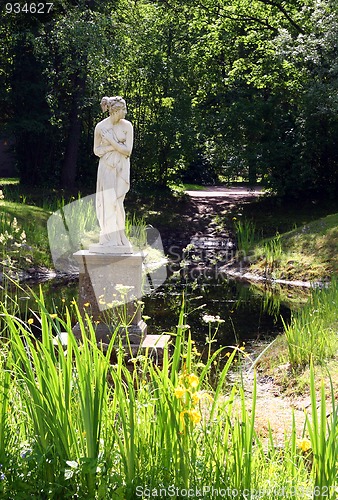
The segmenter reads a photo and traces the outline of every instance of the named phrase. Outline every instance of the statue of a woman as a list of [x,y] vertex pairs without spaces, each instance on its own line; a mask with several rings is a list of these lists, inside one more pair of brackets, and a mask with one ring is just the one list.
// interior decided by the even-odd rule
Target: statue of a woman
[[114,247],[120,247],[121,253],[132,252],[131,245],[125,234],[125,223],[124,198],[130,187],[130,157],[133,145],[133,128],[131,123],[124,119],[127,111],[125,100],[119,96],[114,97],[102,97],[101,107],[104,112],[109,110],[109,117],[99,122],[95,127],[94,140],[94,153],[100,158],[98,167],[96,197],[96,211],[100,227],[99,245],[96,245],[98,252],[101,246],[103,252],[108,251]]

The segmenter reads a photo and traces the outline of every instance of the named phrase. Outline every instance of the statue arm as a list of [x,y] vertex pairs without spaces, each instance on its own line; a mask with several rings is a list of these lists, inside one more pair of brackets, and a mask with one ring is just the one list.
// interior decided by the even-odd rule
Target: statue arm
[[129,157],[131,154],[133,146],[133,128],[131,123],[126,121],[125,127],[126,137],[124,142],[118,142],[112,135],[108,135],[105,137],[110,143],[112,148],[117,151],[121,154],[127,157]]
[[97,126],[95,129],[94,136],[94,145],[93,150],[95,155],[101,158],[103,155],[114,150],[115,149],[112,144],[103,146],[101,143],[102,136],[100,130]]

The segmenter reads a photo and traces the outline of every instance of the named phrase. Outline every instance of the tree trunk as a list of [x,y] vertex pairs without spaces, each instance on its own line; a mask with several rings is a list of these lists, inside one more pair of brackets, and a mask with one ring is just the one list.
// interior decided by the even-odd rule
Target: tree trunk
[[249,170],[248,175],[249,185],[252,186],[256,185],[257,183],[257,169],[256,162],[252,160],[249,163]]
[[168,174],[169,162],[168,155],[170,150],[170,146],[167,144],[163,144],[160,150],[159,155],[159,186],[161,187],[165,187],[167,186]]
[[77,164],[81,135],[81,128],[82,124],[80,114],[80,108],[85,92],[85,77],[81,77],[77,76],[76,79],[77,83],[75,92],[74,92],[70,114],[69,121],[69,128],[65,152],[65,158],[62,166],[61,179],[61,186],[66,189],[74,188],[77,171]]

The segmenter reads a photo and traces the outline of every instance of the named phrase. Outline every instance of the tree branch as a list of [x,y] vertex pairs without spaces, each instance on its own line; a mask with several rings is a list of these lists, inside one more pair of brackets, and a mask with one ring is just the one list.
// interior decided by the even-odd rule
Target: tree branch
[[258,0],[265,4],[270,5],[276,7],[279,11],[283,13],[283,14],[293,27],[300,33],[305,34],[305,30],[296,22],[281,4],[272,0]]
[[244,15],[240,14],[236,14],[236,17],[235,17],[228,15],[222,14],[221,16],[228,19],[236,21],[242,20],[243,21],[253,21],[259,24],[266,29],[272,30],[276,36],[278,33],[278,29],[270,24],[269,24],[267,19],[263,19],[252,16]]

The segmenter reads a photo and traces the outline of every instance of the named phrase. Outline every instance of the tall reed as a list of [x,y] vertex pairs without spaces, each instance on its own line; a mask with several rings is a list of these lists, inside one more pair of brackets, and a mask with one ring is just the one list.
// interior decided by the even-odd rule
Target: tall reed
[[262,254],[265,261],[265,270],[266,274],[268,273],[272,273],[278,265],[282,257],[283,251],[281,241],[281,235],[277,232],[275,236],[271,239],[263,243]]
[[336,499],[338,491],[338,424],[338,407],[335,396],[333,384],[331,378],[331,400],[329,406],[327,405],[324,384],[321,384],[319,409],[318,410],[317,395],[315,385],[315,379],[313,366],[311,366],[310,373],[311,414],[307,416],[307,430],[310,437],[311,447],[309,450],[309,454],[312,464],[312,471],[314,478],[314,495],[321,498]]
[[[4,311],[4,315],[10,332],[10,351],[13,358],[13,372],[16,378],[19,393],[29,424],[25,441],[30,442],[34,454],[43,465],[42,469],[45,485],[62,484],[67,463],[76,464],[83,476],[85,488],[89,495],[94,495],[95,487],[95,473],[100,451],[100,443],[103,419],[108,398],[107,379],[111,349],[105,354],[97,347],[92,323],[87,316],[86,329],[79,313],[78,318],[81,325],[82,341],[79,346],[71,334],[70,314],[68,313],[65,321],[56,318],[45,309],[43,295],[39,298],[40,315],[38,320],[41,331],[41,341],[36,340],[22,321]],[[56,346],[52,334],[57,334],[61,327],[69,332],[66,353],[59,341]]]
[[[285,488],[285,498],[305,499],[302,488],[310,489],[325,482],[334,472],[335,449],[333,458],[322,473],[321,459],[329,456],[322,448],[333,450],[333,436],[315,442],[318,426],[315,419],[309,426],[314,454],[314,470],[307,468],[307,460],[296,446],[296,425],[286,440],[282,451],[277,447],[271,432],[268,444],[255,431],[256,397],[255,383],[250,403],[240,379],[236,384],[229,382],[229,371],[240,350],[233,350],[227,361],[220,363],[221,347],[203,363],[197,355],[186,320],[184,302],[171,347],[164,350],[162,367],[157,366],[147,352],[140,352],[132,359],[115,334],[108,346],[96,345],[95,327],[88,316],[83,318],[75,305],[75,309],[82,334],[80,343],[72,335],[69,309],[62,318],[47,310],[42,294],[37,299],[40,312],[33,320],[41,330],[41,340],[37,340],[30,330],[31,325],[3,309],[2,314],[7,326],[7,343],[2,346],[0,381],[0,487],[1,497],[6,499],[30,497],[44,499],[74,498],[81,499],[125,499],[148,498],[151,491],[163,488],[173,498],[182,498],[187,491],[200,492],[199,498],[250,498],[251,492],[260,492],[260,498],[267,500],[277,497],[272,488]],[[62,332],[69,332],[66,349],[56,338]],[[216,362],[217,379],[210,376]],[[318,418],[324,423],[324,409]],[[116,354],[115,361],[111,362],[113,348]],[[300,489],[296,495],[291,488],[296,486]],[[333,434],[335,416],[330,425]]]
[[333,279],[329,287],[327,288],[313,290],[310,298],[308,302],[300,311],[296,311],[293,315],[289,325],[284,324],[285,333],[288,344],[289,359],[293,368],[300,368],[310,364],[311,360],[317,363],[324,363],[325,360],[333,356],[337,350],[338,344],[337,334],[334,326],[338,324],[338,280]]
[[257,237],[255,224],[251,221],[247,220],[238,220],[234,217],[234,225],[236,236],[238,253],[240,258],[248,258],[249,254],[252,249]]

